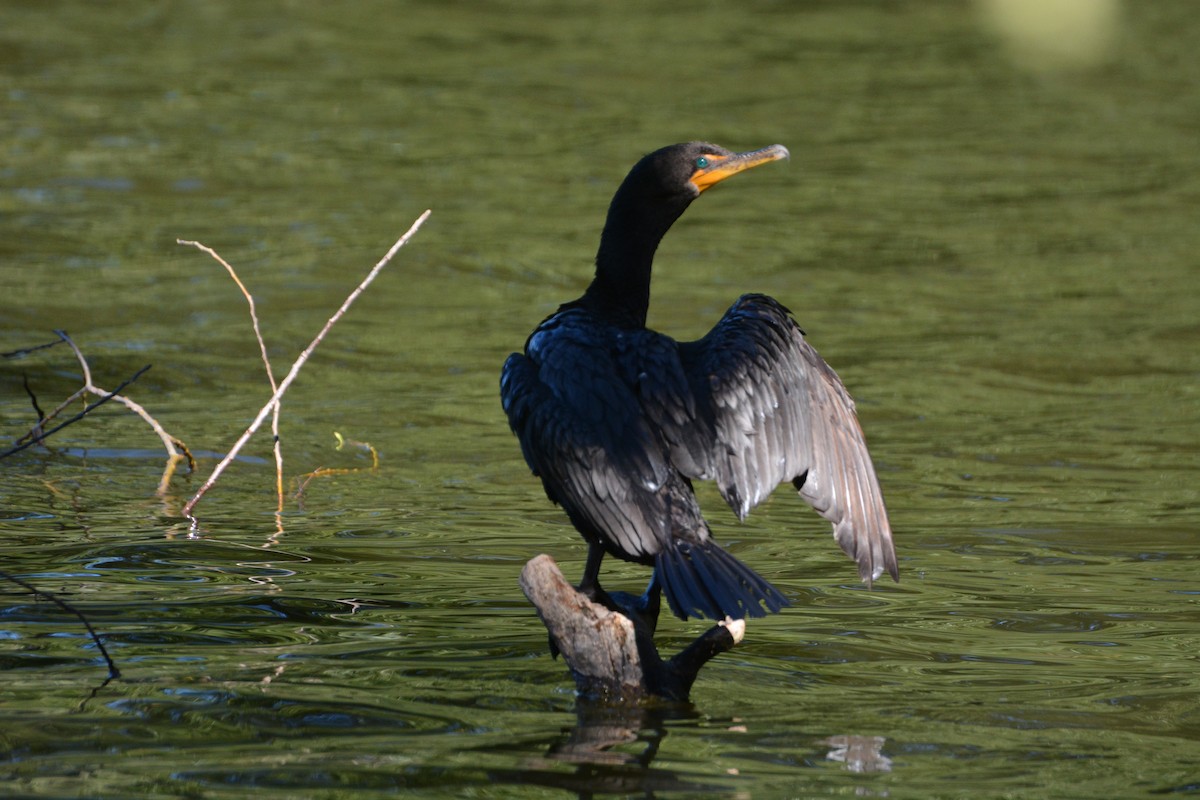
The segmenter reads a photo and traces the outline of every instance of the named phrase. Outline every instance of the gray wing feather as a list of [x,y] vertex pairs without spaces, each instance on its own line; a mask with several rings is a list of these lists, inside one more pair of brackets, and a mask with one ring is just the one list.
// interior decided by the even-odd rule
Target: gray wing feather
[[[705,338],[678,346],[696,412],[687,433],[667,430],[675,464],[689,477],[715,480],[724,499],[742,519],[781,482],[793,481],[802,497],[833,525],[835,541],[857,562],[860,576],[869,583],[887,571],[895,579],[898,574],[890,526],[880,487],[851,399],[839,378],[804,338],[786,308],[767,296],[749,295],[740,298]],[[675,458],[676,442],[689,436],[706,441],[705,457],[698,456],[694,445],[687,449],[687,458]],[[674,422],[660,415],[659,424],[668,429]]]

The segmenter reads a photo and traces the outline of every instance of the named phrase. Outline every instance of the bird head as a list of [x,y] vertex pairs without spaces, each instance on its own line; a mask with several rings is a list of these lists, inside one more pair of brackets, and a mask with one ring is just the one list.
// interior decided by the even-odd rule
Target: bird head
[[687,142],[664,147],[645,156],[631,171],[628,179],[638,184],[647,196],[676,196],[690,200],[717,183],[742,171],[773,161],[788,158],[790,154],[786,147],[777,144],[753,151],[736,153],[714,144],[703,142]]

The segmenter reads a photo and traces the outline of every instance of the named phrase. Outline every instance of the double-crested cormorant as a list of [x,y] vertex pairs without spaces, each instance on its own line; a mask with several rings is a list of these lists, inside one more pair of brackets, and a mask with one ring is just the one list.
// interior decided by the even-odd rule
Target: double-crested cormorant
[[669,146],[644,156],[632,169],[612,199],[597,255],[594,279],[581,298],[563,305],[528,337],[524,355],[513,353],[502,368],[502,403],[529,465],[590,546],[580,590],[603,603],[609,600],[598,584],[598,573],[604,552],[655,568],[646,602],[656,606],[660,587],[677,617],[760,617],[790,603],[777,589],[715,543],[693,493],[691,479],[712,480],[740,519],[783,481],[791,481],[804,499],[833,524],[835,541],[857,562],[860,576],[869,583],[885,571],[899,579],[887,513],[852,401],[837,375],[807,342],[786,308],[765,294],[742,295],[703,339],[682,343],[646,328],[653,254],[665,233],[699,193],[736,173],[790,155],[781,144],[737,155],[713,144],[694,142]]

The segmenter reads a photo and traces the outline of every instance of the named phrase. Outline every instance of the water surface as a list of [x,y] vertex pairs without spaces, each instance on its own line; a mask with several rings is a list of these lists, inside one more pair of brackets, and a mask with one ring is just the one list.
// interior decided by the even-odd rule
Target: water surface
[[[0,36],[0,321],[0,351],[20,350],[66,329],[89,357],[96,382],[111,388],[148,362],[154,365],[128,392],[201,456],[199,470],[156,495],[165,455],[143,422],[113,405],[0,465],[0,569],[57,593],[88,615],[122,670],[115,682],[77,621],[9,583],[0,602],[0,793],[38,797],[268,797],[661,795],[962,797],[1099,797],[1200,793],[1197,450],[1200,440],[1200,303],[1197,299],[1197,23],[1190,3],[1093,3],[1091,20],[1043,16],[1087,5],[1048,1],[1006,18],[994,3],[700,4],[674,13],[626,2],[585,13],[546,3],[10,4]],[[781,141],[794,157],[725,184],[692,207],[660,248],[650,323],[680,339],[701,335],[741,291],[767,291],[788,305],[855,394],[896,527],[903,582],[864,590],[817,516],[784,490],[739,526],[709,486],[701,497],[719,539],[793,598],[793,609],[750,625],[746,643],[704,669],[690,707],[620,711],[580,703],[515,580],[525,560],[547,551],[576,577],[585,548],[525,468],[498,406],[498,367],[542,316],[583,289],[610,192],[638,155],[663,144],[697,137],[744,149]],[[174,240],[197,239],[220,250],[255,294],[272,359],[281,373],[368,269],[426,207],[434,215],[323,344],[285,399],[281,432],[289,481],[319,467],[359,470],[316,479],[276,517],[269,443],[260,435],[200,506],[197,531],[178,512],[269,395],[242,297],[219,264]],[[24,379],[47,410],[80,385],[78,364],[63,346],[0,362],[0,425],[12,441],[34,422]],[[664,651],[682,646],[702,628],[666,620],[659,636]],[[378,471],[362,451],[335,451],[334,430],[378,449]],[[611,586],[641,586],[642,569],[606,564]]]

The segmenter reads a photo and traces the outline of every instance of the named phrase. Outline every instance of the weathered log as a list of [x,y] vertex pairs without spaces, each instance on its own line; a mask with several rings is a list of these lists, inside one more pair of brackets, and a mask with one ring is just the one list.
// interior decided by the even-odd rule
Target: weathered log
[[686,700],[699,671],[711,658],[734,647],[744,636],[745,621],[728,619],[708,630],[677,655],[664,661],[653,642],[655,620],[646,618],[614,592],[613,599],[622,609],[618,611],[592,601],[566,581],[553,559],[547,555],[540,555],[528,562],[521,573],[520,585],[549,632],[552,644],[563,656],[582,695],[625,700],[656,697],[671,700]]

